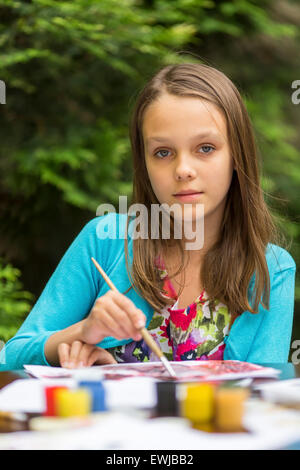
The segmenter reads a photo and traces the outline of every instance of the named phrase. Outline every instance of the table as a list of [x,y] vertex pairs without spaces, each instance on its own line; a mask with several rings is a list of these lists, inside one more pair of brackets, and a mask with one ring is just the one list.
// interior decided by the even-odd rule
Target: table
[[[268,367],[272,367],[280,370],[281,372],[277,379],[282,380],[286,380],[296,378],[300,378],[300,364],[296,365],[289,363],[284,364],[270,363],[259,364]],[[19,379],[31,378],[28,373],[24,370],[14,370],[10,371],[0,372],[0,389],[12,382]],[[2,425],[0,428],[0,432],[5,432],[18,431],[28,429],[27,427],[22,428],[24,429],[14,428],[11,424],[6,427]],[[277,380],[273,378],[267,378],[261,379],[254,379],[254,383],[258,383]],[[291,446],[287,449],[300,449],[300,442],[296,442]],[[32,417],[32,415],[28,415],[28,418]]]
[[[294,378],[300,378],[300,364],[297,365],[290,363],[281,364],[277,363],[265,363],[261,364],[258,364],[267,367],[272,367],[280,370],[281,374],[278,376],[279,380],[286,380]],[[13,370],[9,371],[0,372],[0,389],[5,386],[14,381],[14,380],[28,378],[30,377],[28,373],[24,370]],[[255,379],[255,382],[262,381],[269,381],[275,379]]]

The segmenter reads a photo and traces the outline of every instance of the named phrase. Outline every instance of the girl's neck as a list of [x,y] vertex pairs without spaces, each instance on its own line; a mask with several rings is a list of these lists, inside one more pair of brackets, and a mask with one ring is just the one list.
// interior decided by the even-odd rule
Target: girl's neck
[[[180,250],[178,245],[173,245],[167,249],[167,251],[163,253],[163,259],[166,265],[173,268],[178,268],[181,262],[181,257]],[[185,266],[190,267],[196,266],[199,267],[202,263],[205,252],[202,250],[194,250],[189,252],[185,249],[184,256],[184,263],[188,263]]]

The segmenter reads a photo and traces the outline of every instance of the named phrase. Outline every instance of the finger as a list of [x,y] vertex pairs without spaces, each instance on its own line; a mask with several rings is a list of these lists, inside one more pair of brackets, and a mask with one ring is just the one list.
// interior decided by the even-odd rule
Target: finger
[[78,366],[81,367],[86,367],[88,364],[88,360],[92,352],[94,351],[95,347],[96,346],[92,345],[85,343],[82,347],[78,357]]
[[88,366],[91,366],[96,363],[96,364],[100,365],[111,364],[117,363],[117,362],[114,358],[111,353],[110,353],[104,349],[97,347],[95,347],[88,360]]
[[132,323],[136,329],[139,329],[144,327],[146,322],[146,317],[142,311],[136,307],[132,301],[128,298],[122,294],[118,293],[118,294],[120,294],[115,296],[115,301],[121,308],[127,312],[129,316]]
[[109,312],[112,318],[118,326],[123,332],[125,338],[132,338],[136,339],[135,337],[140,335],[132,323],[131,319],[126,310],[116,303],[115,298],[107,299],[107,311],[109,308]]
[[58,346],[58,352],[59,362],[62,368],[63,367],[68,367],[69,360],[70,346],[69,344],[65,343],[60,343]]
[[70,351],[70,356],[69,367],[72,368],[78,367],[79,362],[78,359],[80,352],[83,346],[83,342],[77,340],[72,343]]
[[112,316],[112,311],[115,307],[114,303],[110,306],[106,304],[106,309],[102,309],[99,313],[98,319],[103,325],[109,334],[117,339],[131,338],[130,334],[123,329],[122,326],[119,321],[118,316],[117,318]]
[[126,316],[130,321],[130,332],[131,330],[130,338],[137,334],[137,330],[139,330],[145,326],[146,322],[146,317],[142,311],[135,306],[133,302],[124,295],[117,292],[113,292],[113,300],[122,310],[126,312]]

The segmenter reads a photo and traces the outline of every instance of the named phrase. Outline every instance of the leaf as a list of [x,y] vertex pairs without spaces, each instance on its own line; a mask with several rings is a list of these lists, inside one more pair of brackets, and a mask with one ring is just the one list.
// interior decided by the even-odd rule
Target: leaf
[[163,324],[164,320],[164,317],[160,316],[162,317],[158,317],[152,318],[147,329],[149,330],[153,330],[159,327]]

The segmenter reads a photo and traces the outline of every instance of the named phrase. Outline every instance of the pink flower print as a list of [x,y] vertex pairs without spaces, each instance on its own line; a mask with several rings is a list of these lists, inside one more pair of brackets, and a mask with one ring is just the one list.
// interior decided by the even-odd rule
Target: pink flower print
[[198,304],[194,303],[186,309],[186,313],[185,314],[185,309],[178,309],[172,310],[172,308],[168,309],[170,313],[170,319],[174,325],[175,328],[180,328],[183,330],[187,330],[190,325],[190,324],[197,314],[197,305]]
[[160,255],[157,255],[154,260],[154,262],[155,266],[159,268],[159,269],[163,269],[164,267],[162,259]]
[[170,318],[166,318],[168,319],[165,319],[165,325],[161,325],[160,329],[164,332],[160,335],[163,337],[167,338],[168,340],[168,345],[172,347],[173,346],[173,342],[170,336]]
[[203,288],[203,290],[198,298],[198,302],[203,303],[207,300],[206,299],[205,291]]
[[201,361],[209,360],[208,356],[204,354],[200,356],[195,359]]
[[214,353],[208,355],[208,359],[211,360],[223,360],[224,351],[225,347],[225,345],[223,342]]
[[198,345],[192,342],[193,341],[189,338],[185,343],[182,343],[177,346],[176,351],[177,352],[173,351],[173,355],[175,356],[175,360],[179,361],[182,360],[195,360],[197,356],[197,353],[196,349]]
[[166,278],[164,284],[163,288],[171,298],[177,300],[177,295],[175,290],[173,286],[168,278]]

